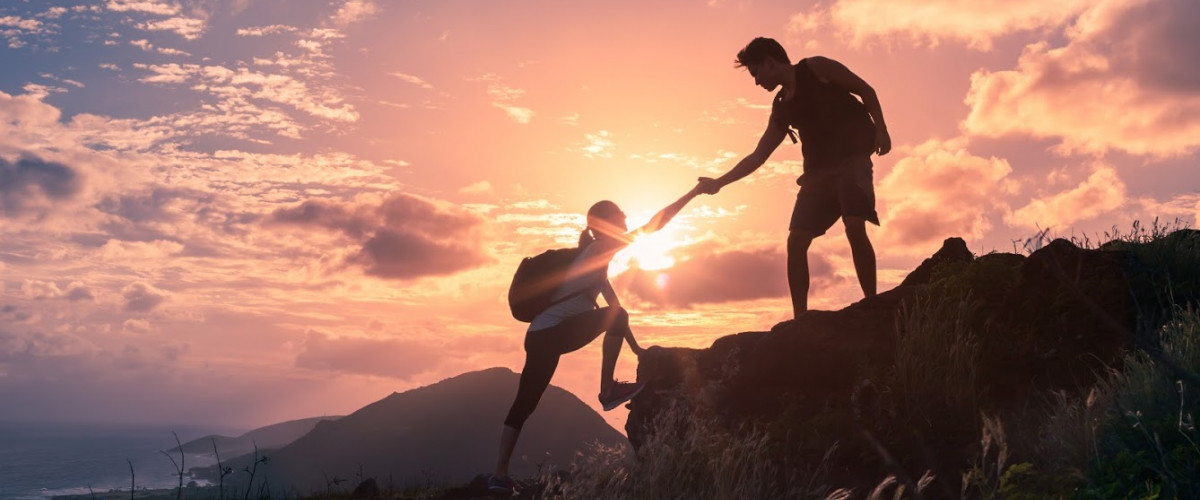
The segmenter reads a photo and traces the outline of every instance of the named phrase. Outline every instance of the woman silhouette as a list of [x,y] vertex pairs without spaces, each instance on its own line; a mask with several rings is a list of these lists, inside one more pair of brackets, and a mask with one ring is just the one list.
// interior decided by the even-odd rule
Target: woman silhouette
[[[642,383],[619,382],[614,379],[614,370],[623,340],[627,340],[632,351],[639,356],[644,352],[633,336],[626,310],[622,307],[607,277],[608,266],[615,253],[629,245],[638,235],[652,233],[662,228],[693,198],[702,192],[698,186],[653,216],[645,226],[633,231],[627,231],[626,216],[615,203],[606,200],[595,203],[587,212],[587,226],[581,233],[579,240],[581,251],[571,264],[567,275],[572,277],[560,287],[554,298],[554,304],[533,319],[526,333],[524,344],[526,358],[515,399],[502,427],[497,464],[488,482],[489,490],[498,493],[511,493],[515,485],[508,475],[509,461],[523,425],[535,408],[553,376],[561,355],[580,349],[602,333],[606,333],[603,343],[599,399],[606,412],[635,397],[643,387]],[[608,306],[599,308],[595,299],[602,294]]]

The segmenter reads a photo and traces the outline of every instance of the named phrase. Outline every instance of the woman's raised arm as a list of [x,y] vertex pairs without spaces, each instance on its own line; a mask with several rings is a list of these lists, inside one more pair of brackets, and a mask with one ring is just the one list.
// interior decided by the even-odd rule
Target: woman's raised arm
[[683,196],[658,212],[643,226],[630,232],[626,235],[628,241],[640,234],[648,234],[658,231],[674,218],[683,207],[694,198],[703,192],[699,184]]

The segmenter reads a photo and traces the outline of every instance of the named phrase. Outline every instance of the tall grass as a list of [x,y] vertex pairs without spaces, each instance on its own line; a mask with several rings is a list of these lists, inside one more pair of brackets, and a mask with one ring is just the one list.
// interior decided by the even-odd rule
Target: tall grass
[[1076,395],[1062,390],[1050,395],[1052,403],[1038,436],[1034,454],[1006,467],[989,458],[986,444],[975,466],[964,478],[964,495],[976,498],[1121,498],[1200,499],[1200,435],[1195,426],[1200,409],[1200,233],[1154,223],[1148,228],[1135,223],[1131,231],[1105,233],[1112,240],[1098,247],[1102,250],[1123,252],[1127,257],[1126,274],[1137,311],[1136,326],[1130,334],[1130,349],[1120,366],[1111,368],[1096,384]]
[[831,490],[825,483],[831,456],[837,448],[829,449],[824,460],[807,468],[770,459],[779,455],[767,433],[757,429],[727,430],[712,417],[678,402],[663,411],[653,423],[654,428],[636,453],[626,447],[614,448],[599,446],[579,456],[568,473],[545,477],[544,498],[631,499],[707,499],[824,498]]
[[898,340],[894,367],[885,377],[885,382],[897,395],[898,409],[903,422],[913,425],[931,426],[936,421],[966,417],[971,421],[977,412],[981,396],[977,387],[978,369],[982,355],[980,343],[971,320],[980,305],[971,299],[969,293],[937,296],[925,295],[905,306],[897,317]]

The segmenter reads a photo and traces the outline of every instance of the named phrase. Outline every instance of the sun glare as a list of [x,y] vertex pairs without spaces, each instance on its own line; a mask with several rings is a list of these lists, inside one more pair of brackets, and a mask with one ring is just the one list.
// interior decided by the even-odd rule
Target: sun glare
[[638,236],[626,251],[629,255],[632,264],[643,270],[661,270],[671,268],[675,263],[675,259],[668,253],[678,245],[671,239],[668,234],[661,232],[653,234]]
[[637,237],[630,246],[618,253],[614,258],[610,266],[610,276],[615,276],[635,267],[647,271],[659,271],[668,269],[674,266],[676,262],[675,257],[671,255],[672,251],[681,246],[683,242],[669,227],[658,232]]

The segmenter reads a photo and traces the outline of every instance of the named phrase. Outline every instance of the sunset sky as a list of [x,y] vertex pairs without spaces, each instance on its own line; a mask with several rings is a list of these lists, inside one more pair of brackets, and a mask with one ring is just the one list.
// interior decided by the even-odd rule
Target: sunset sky
[[[1138,221],[1195,226],[1200,207],[1200,3],[1195,0],[990,0],[668,1],[112,0],[106,1],[8,0],[0,9],[0,420],[175,422],[249,427],[322,414],[345,414],[387,395],[493,365],[521,370],[524,324],[511,319],[504,298],[518,260],[548,248],[573,245],[592,202],[613,199],[636,225],[692,187],[697,177],[720,175],[751,150],[765,127],[772,97],[731,61],[755,35],[778,38],[794,60],[818,54],[840,60],[877,90],[896,148],[874,164],[881,226],[868,229],[879,257],[880,290],[890,289],[948,237],[961,236],[976,254],[1008,250],[1041,231],[1097,241]],[[611,276],[643,345],[705,347],[722,335],[768,328],[790,316],[782,251],[801,166],[799,147],[786,142],[760,171],[713,196],[698,197],[661,233],[618,256]],[[861,298],[840,225],[812,245],[812,309],[838,309]],[[597,408],[599,345],[565,356],[554,381]],[[626,349],[617,376],[632,380],[637,363]],[[620,429],[624,415],[605,414]]]

